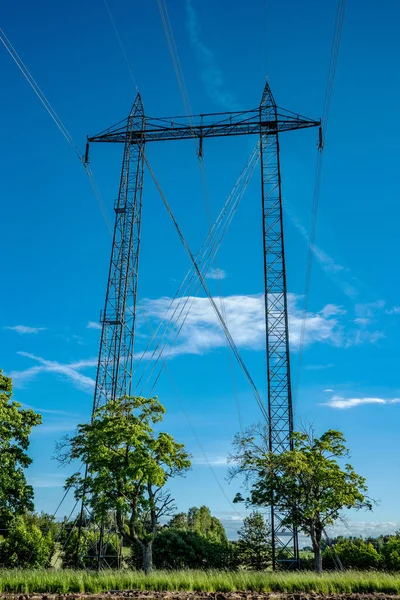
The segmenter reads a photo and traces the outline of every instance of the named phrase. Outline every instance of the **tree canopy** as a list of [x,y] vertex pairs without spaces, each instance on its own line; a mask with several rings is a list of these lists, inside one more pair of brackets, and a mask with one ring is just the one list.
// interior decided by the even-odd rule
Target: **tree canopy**
[[[322,571],[321,542],[324,528],[341,518],[341,510],[346,509],[372,508],[372,502],[366,497],[367,489],[366,480],[355,472],[350,463],[341,467],[336,460],[349,456],[343,433],[330,429],[318,439],[313,432],[294,432],[293,437],[293,449],[277,455],[269,451],[267,426],[253,428],[243,435],[237,435],[234,441],[235,453],[230,459],[237,465],[231,471],[232,476],[244,472],[249,492],[246,502],[253,506],[274,506],[283,518],[282,525],[294,526],[311,537],[316,570]],[[238,495],[236,501],[242,501],[242,496]]]
[[187,513],[177,513],[169,522],[169,527],[178,529],[194,531],[204,536],[208,539],[223,543],[227,542],[227,538],[225,530],[219,519],[211,515],[210,509],[204,505],[199,508],[195,507],[190,507]]
[[91,423],[79,425],[75,436],[66,439],[58,448],[58,458],[63,464],[78,458],[88,466],[86,479],[82,473],[76,473],[65,482],[75,487],[76,499],[86,498],[86,503],[97,518],[104,518],[109,510],[115,510],[118,529],[124,540],[130,546],[139,543],[143,551],[143,567],[147,573],[152,569],[152,543],[158,531],[160,516],[171,514],[174,508],[174,501],[164,488],[170,478],[184,473],[191,466],[190,458],[183,445],[178,443],[167,433],[154,431],[155,425],[162,421],[165,410],[157,398],[123,397],[109,402],[96,410]]
[[12,380],[4,375],[0,369],[0,462],[1,466],[0,473],[0,528],[6,528],[13,518],[33,509],[33,487],[27,484],[24,470],[33,462],[27,453],[29,446],[29,437],[33,427],[42,423],[42,416],[31,409],[23,409],[21,404],[12,400],[13,394]]
[[271,528],[261,513],[257,511],[253,511],[249,516],[244,519],[242,528],[238,531],[238,538],[237,549],[238,559],[241,564],[249,569],[256,570],[263,570],[270,566],[272,557],[271,536]]

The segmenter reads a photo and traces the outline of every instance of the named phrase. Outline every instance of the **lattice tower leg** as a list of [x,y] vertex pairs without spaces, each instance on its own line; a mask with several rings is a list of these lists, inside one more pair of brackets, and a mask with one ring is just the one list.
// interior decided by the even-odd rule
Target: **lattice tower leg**
[[[264,259],[266,339],[268,394],[269,440],[270,451],[280,453],[292,448],[293,418],[290,373],[289,342],[286,280],[282,212],[282,201],[279,154],[279,141],[277,127],[271,129],[271,121],[278,122],[276,105],[267,82],[260,107],[261,137],[262,210]],[[282,527],[281,516],[272,504],[271,513],[273,568],[286,565],[294,568],[298,562],[298,544],[297,531]]]

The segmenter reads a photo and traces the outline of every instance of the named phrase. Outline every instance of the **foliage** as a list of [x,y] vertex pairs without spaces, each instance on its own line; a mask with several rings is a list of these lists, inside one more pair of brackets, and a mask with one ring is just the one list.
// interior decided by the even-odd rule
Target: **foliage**
[[382,546],[381,550],[381,554],[384,562],[385,568],[392,571],[400,571],[400,535],[397,535],[389,538],[386,543]]
[[52,538],[56,539],[58,535],[60,527],[60,524],[56,522],[55,517],[42,511],[41,513],[31,512],[25,513],[23,516],[25,523],[32,526],[34,525],[38,527],[43,534],[50,533]]
[[[199,508],[195,507],[190,508],[187,513],[179,513],[173,516],[167,525],[161,528],[154,542],[153,553],[154,564],[157,569],[199,568],[203,569],[220,568],[233,568],[236,564],[236,554],[234,544],[228,542],[223,524],[216,518],[212,516],[208,507],[204,506]],[[136,547],[132,550],[131,564],[140,569],[140,548]]]
[[206,506],[201,506],[200,508],[194,507],[190,508],[187,513],[179,513],[170,520],[168,526],[172,528],[194,531],[211,540],[222,543],[227,543],[227,538],[225,530],[219,519],[211,515],[210,509]]
[[12,400],[12,380],[4,375],[0,369],[0,462],[1,466],[0,475],[0,529],[6,528],[14,516],[22,514],[28,510],[33,510],[33,488],[27,484],[24,471],[32,462],[27,453],[29,445],[29,438],[32,428],[42,423],[42,417],[31,409],[22,409],[20,404]]
[[228,542],[221,542],[206,536],[196,531],[165,528],[160,534],[155,541],[154,548],[154,557],[156,568],[165,569],[178,569],[183,568],[196,569],[221,569],[232,568],[234,560],[233,550]]
[[[100,548],[99,544],[100,536],[98,531],[90,530],[82,530],[80,534],[78,528],[74,527],[73,529],[66,528],[63,536],[61,557],[63,568],[73,568],[78,565],[83,568],[94,569],[98,568],[98,561]],[[101,553],[102,558],[110,568],[118,568],[118,541],[116,535],[110,535],[106,534],[102,544]]]
[[271,534],[271,528],[260,512],[254,511],[244,519],[243,525],[238,533],[239,539],[237,545],[237,553],[240,564],[252,570],[263,570],[270,566],[272,557]]
[[[330,429],[319,438],[315,437],[312,431],[308,433],[294,432],[293,437],[293,449],[279,454],[269,453],[268,429],[265,425],[236,436],[234,443],[236,454],[230,458],[238,465],[232,471],[232,476],[244,473],[251,493],[246,501],[251,506],[270,506],[272,502],[276,509],[282,514],[286,515],[282,522],[286,526],[294,525],[311,538],[315,560],[315,569],[322,571],[321,539],[325,526],[332,524],[339,519],[341,510],[345,508],[372,508],[372,504],[366,497],[367,488],[365,479],[357,474],[349,463],[342,469],[336,460],[348,455],[343,433]],[[239,494],[235,500],[244,501]]]
[[245,591],[260,593],[305,593],[310,596],[316,593],[328,595],[349,593],[368,594],[374,593],[387,594],[400,594],[400,574],[391,574],[379,572],[333,572],[320,575],[310,572],[268,572],[240,571],[236,572],[222,571],[156,571],[146,577],[141,571],[128,570],[122,571],[102,571],[98,573],[91,571],[61,570],[0,570],[0,593],[27,593],[31,592],[42,593],[98,593],[111,590],[143,590],[166,591],[224,592]]
[[336,554],[345,568],[350,568],[362,570],[373,569],[379,568],[381,561],[381,557],[379,553],[370,542],[367,542],[359,538],[355,539],[342,538],[336,542],[334,546],[326,549],[323,554],[324,561],[334,564],[335,553]]
[[54,539],[50,531],[43,533],[37,525],[28,521],[21,516],[17,516],[12,522],[9,528],[7,537],[0,544],[0,565],[11,567],[49,567],[54,550]]
[[97,519],[101,519],[111,510],[115,510],[118,528],[125,542],[130,546],[139,543],[143,551],[143,566],[147,573],[152,569],[152,544],[159,528],[160,516],[170,514],[173,509],[173,499],[163,489],[170,478],[184,473],[190,466],[190,458],[183,445],[178,443],[167,433],[154,431],[154,426],[162,420],[165,409],[156,398],[124,397],[109,402],[96,410],[91,423],[79,425],[76,435],[58,446],[58,458],[63,464],[78,459],[88,465],[87,479],[80,473],[75,473],[65,484],[75,486],[75,495],[78,500],[86,495],[86,502]]

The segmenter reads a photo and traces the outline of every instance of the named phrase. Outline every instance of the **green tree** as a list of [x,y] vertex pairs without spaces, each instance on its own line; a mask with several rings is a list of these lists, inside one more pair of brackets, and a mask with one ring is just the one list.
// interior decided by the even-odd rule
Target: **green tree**
[[210,509],[204,505],[199,508],[193,507],[188,510],[187,517],[187,526],[189,530],[195,531],[208,538],[216,541],[225,543],[227,540],[225,529],[219,519],[211,515]]
[[229,569],[234,567],[234,559],[235,553],[232,544],[228,542],[225,530],[222,524],[216,517],[212,516],[209,508],[204,505],[199,508],[195,507],[190,508],[187,513],[182,512],[174,515],[167,525],[162,528],[154,543],[154,563],[157,568],[166,569],[192,568],[209,569],[213,568],[218,569],[224,568]]
[[59,533],[60,529],[60,524],[56,520],[54,516],[49,514],[42,511],[41,513],[32,512],[28,512],[23,515],[24,521],[29,525],[36,525],[40,529],[43,534],[50,532],[52,537],[56,539]]
[[323,553],[323,559],[329,563],[334,564],[335,555],[338,556],[341,562],[345,568],[350,568],[362,570],[379,568],[381,561],[381,557],[379,553],[370,542],[365,541],[360,538],[342,538],[337,541],[334,546],[327,548]]
[[231,544],[227,542],[219,542],[214,539],[208,538],[196,531],[164,527],[160,531],[154,542],[154,564],[157,569],[177,570],[178,569],[230,569],[235,567],[234,556],[234,550]]
[[[248,505],[263,507],[273,505],[283,516],[283,525],[296,527],[311,538],[315,561],[315,570],[322,572],[322,561],[321,544],[324,528],[341,518],[341,509],[362,508],[372,509],[372,503],[366,496],[367,488],[365,479],[356,473],[351,465],[347,464],[342,469],[336,460],[348,456],[343,433],[330,429],[319,438],[315,437],[314,432],[294,432],[293,437],[293,449],[277,455],[269,451],[268,426],[259,426],[248,431],[243,436],[238,434],[234,441],[235,454],[230,459],[237,465],[231,469],[231,477],[244,473],[250,496],[246,500]],[[239,493],[235,501],[244,501]]]
[[263,570],[270,566],[272,556],[271,533],[271,529],[261,513],[257,511],[253,511],[249,516],[244,519],[242,528],[238,531],[238,540],[237,547],[238,559],[243,566],[253,570]]
[[54,539],[50,531],[43,533],[37,525],[27,521],[23,516],[17,516],[11,523],[9,528],[7,537],[0,543],[0,565],[8,567],[18,567],[25,568],[32,567],[36,568],[43,567],[49,567],[54,550]]
[[20,404],[12,400],[12,382],[11,378],[4,376],[0,369],[0,462],[1,466],[0,473],[0,528],[7,528],[13,517],[22,513],[33,510],[33,487],[27,484],[24,470],[33,462],[27,453],[29,445],[29,438],[32,428],[42,423],[42,417],[31,409],[22,409]]
[[143,568],[147,574],[152,570],[152,547],[159,528],[160,516],[172,514],[174,501],[165,490],[165,485],[171,477],[184,474],[190,466],[190,458],[183,445],[178,443],[167,433],[154,431],[154,426],[163,419],[166,410],[156,398],[124,397],[109,402],[96,410],[91,423],[79,425],[75,436],[65,439],[58,447],[58,458],[62,464],[78,459],[88,465],[87,479],[80,473],[76,473],[66,481],[66,486],[74,486],[76,499],[85,498],[96,519],[104,518],[110,510],[115,510],[118,529],[126,544],[132,547],[138,542],[143,552]]
[[390,537],[387,541],[381,548],[381,553],[384,563],[386,569],[393,571],[400,571],[400,535],[396,534],[396,536]]

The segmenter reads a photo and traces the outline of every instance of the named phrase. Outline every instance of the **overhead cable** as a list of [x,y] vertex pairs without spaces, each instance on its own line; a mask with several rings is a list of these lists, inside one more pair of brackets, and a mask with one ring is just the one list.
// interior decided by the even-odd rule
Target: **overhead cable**
[[[157,361],[163,356],[167,358],[169,357],[193,305],[201,285],[198,281],[193,264],[174,296],[171,300],[165,313],[164,319],[159,325],[153,337],[148,344],[139,360],[138,366],[143,358],[148,356],[153,339],[157,336],[157,344],[151,355],[150,361],[155,361],[146,365],[147,369],[151,368],[151,372],[147,379],[149,380],[157,365]],[[200,250],[196,256],[197,263],[204,277],[205,277],[220,247],[249,182],[259,158],[259,143],[257,143],[246,165],[227,199]],[[167,347],[169,331],[175,325],[179,326],[171,345]],[[144,374],[143,372],[137,384],[141,384]],[[164,331],[159,331],[164,324]],[[165,356],[165,348],[169,350]],[[160,372],[155,379],[159,379]],[[195,284],[196,289],[192,289]]]
[[232,350],[238,362],[250,385],[256,400],[265,419],[268,420],[268,414],[266,408],[253,379],[239,352],[227,326],[210,292],[193,254],[175,218],[171,208],[161,188],[146,157],[145,162],[167,211],[174,225],[180,239],[195,269],[203,289],[206,294],[215,313]]
[[[320,194],[324,144],[321,133],[318,145],[317,160],[315,173],[313,199],[311,215],[311,220],[308,247],[305,286],[299,346],[294,395],[296,401],[299,389],[307,323],[309,298],[311,282],[313,259],[315,248],[315,243]],[[345,13],[346,0],[338,0],[328,73],[324,102],[321,123],[322,131],[326,139],[327,129],[337,64]]]
[[70,133],[39,86],[24,62],[2,29],[0,27],[0,40],[29,84],[44,107],[57,127],[76,155],[83,166],[87,175],[95,197],[99,205],[100,210],[108,228],[112,234],[112,229],[103,200],[93,174],[89,165],[84,163],[82,159],[83,155]]

